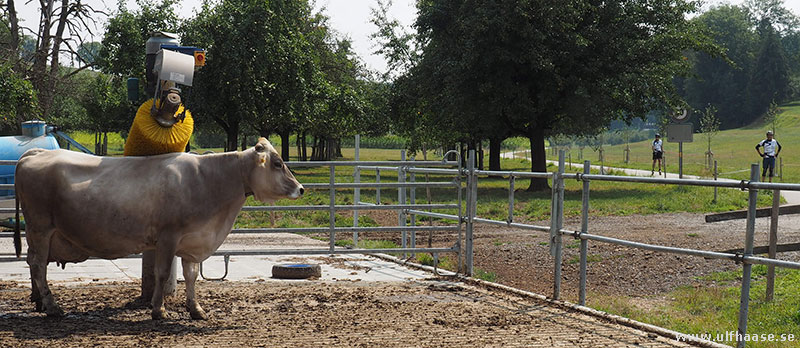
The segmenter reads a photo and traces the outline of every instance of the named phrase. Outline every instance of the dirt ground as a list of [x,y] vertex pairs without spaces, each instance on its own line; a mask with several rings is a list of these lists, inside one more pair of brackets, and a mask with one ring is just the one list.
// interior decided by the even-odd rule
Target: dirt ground
[[[128,300],[138,296],[139,284],[133,283],[88,286],[54,287],[54,293],[68,316],[53,320],[35,312],[28,301],[29,289],[0,282],[0,347],[164,346],[193,347],[269,346],[275,347],[324,346],[347,347],[429,347],[460,346],[493,347],[533,346],[550,347],[558,342],[565,346],[595,347],[620,346],[676,346],[676,341],[630,329],[589,316],[543,305],[535,300],[454,283],[433,279],[427,281],[388,283],[306,281],[302,282],[201,282],[197,290],[200,301],[211,317],[208,321],[191,321],[182,305],[184,298],[181,283],[178,295],[168,300],[167,307],[173,319],[159,322],[151,321],[148,306]],[[696,283],[699,276],[740,267],[733,262],[657,253],[590,241],[589,248],[588,288],[591,294],[623,295],[647,298],[662,296],[677,286]],[[497,274],[496,282],[552,297],[553,260],[549,257],[548,233],[477,224],[475,234],[475,268]],[[705,223],[703,214],[680,214],[594,218],[589,223],[590,233],[648,243],[719,251],[743,247],[745,231],[745,220]],[[576,303],[578,283],[578,241],[565,236],[562,298]],[[800,242],[800,216],[780,216],[779,243]],[[769,218],[759,218],[756,225],[756,245],[766,245]],[[454,240],[452,235],[436,235],[433,240],[434,246],[450,246]],[[390,213],[372,217],[381,222],[396,223],[396,215]],[[388,234],[365,234],[362,238],[400,240]],[[779,254],[780,259],[800,261],[800,252]],[[579,229],[579,220],[569,220],[564,228]],[[259,243],[257,238],[250,236],[238,242],[244,244]],[[418,234],[418,244],[427,245],[427,235]]]
[[0,343],[4,347],[152,347],[159,346],[182,347],[531,347],[683,347],[680,342],[633,329],[583,314],[548,306],[531,299],[456,283],[432,280],[428,281],[386,283],[305,281],[301,282],[268,281],[260,283],[236,282],[202,282],[197,292],[210,317],[207,321],[190,320],[182,306],[183,296],[177,295],[167,301],[172,319],[152,322],[147,307],[125,301],[138,295],[138,284],[132,283],[108,285],[57,287],[54,291],[67,315],[60,319],[53,319],[34,312],[28,300],[29,290],[20,288],[0,290]]
[[[679,286],[698,283],[696,278],[716,272],[742,268],[733,262],[725,260],[712,260],[699,257],[660,253],[604,243],[590,241],[588,247],[587,286],[589,293],[613,295],[621,294],[634,297],[657,296],[663,295]],[[474,240],[474,267],[497,275],[496,282],[551,297],[553,293],[553,259],[549,253],[549,233],[488,225],[476,224]],[[705,215],[689,213],[596,217],[589,220],[589,233],[650,244],[714,251],[723,251],[743,247],[745,238],[745,219],[710,223],[705,223]],[[562,299],[577,302],[579,278],[579,241],[571,237],[563,237]],[[779,217],[778,244],[800,242],[800,215],[784,215]],[[768,245],[769,218],[757,218],[755,232],[755,246]],[[433,246],[450,246],[455,240],[453,236],[435,236]],[[800,261],[800,252],[778,253],[779,260]],[[580,218],[565,220],[565,229],[580,230]],[[376,216],[376,220],[397,221],[395,216]],[[427,235],[417,235],[417,242],[427,245]],[[527,223],[549,227],[549,220]],[[375,237],[393,238],[389,234]]]

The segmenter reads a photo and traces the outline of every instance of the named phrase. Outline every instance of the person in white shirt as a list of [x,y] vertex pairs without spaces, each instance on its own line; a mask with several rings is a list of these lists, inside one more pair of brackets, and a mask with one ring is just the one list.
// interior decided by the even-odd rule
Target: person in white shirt
[[[764,181],[767,171],[769,171],[769,182],[771,182],[774,175],[775,160],[782,148],[779,142],[773,138],[773,131],[766,131],[766,139],[758,143],[755,148],[756,150],[763,159],[761,181]],[[765,151],[762,154],[761,148]]]
[[[661,176],[661,170],[663,158],[663,142],[661,138],[660,134],[656,134],[655,139],[652,144],[653,157],[653,162],[651,170],[651,176],[654,174],[656,162],[658,162],[658,172]],[[666,168],[663,169],[666,170]]]

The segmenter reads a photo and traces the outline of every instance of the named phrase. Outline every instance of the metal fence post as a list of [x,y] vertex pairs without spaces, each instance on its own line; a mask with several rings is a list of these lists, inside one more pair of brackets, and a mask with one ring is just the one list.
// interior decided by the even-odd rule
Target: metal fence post
[[[748,263],[743,263],[742,287],[741,292],[738,324],[737,347],[741,348],[745,347],[746,341],[743,339],[747,331],[747,322],[750,291],[752,264]],[[744,248],[744,256],[752,256],[753,251],[756,208],[758,193],[758,189],[749,188],[748,207],[748,212],[746,226],[746,236]],[[759,177],[758,173],[759,167],[758,163],[751,164],[750,182],[759,182]]]
[[553,224],[551,227],[551,249],[554,259],[554,282],[553,299],[558,300],[560,297],[562,262],[562,237],[560,232],[563,226],[563,208],[564,184],[562,175],[565,169],[565,155],[563,150],[559,150],[559,163],[558,170],[553,177],[554,197],[555,201],[553,205],[553,213],[555,214],[551,220]]
[[[376,205],[380,205],[381,203],[381,190],[378,186],[376,189]],[[380,169],[376,169],[376,183],[380,184]]]
[[[587,272],[588,240],[581,238],[580,241],[580,270],[579,293],[579,304],[585,306],[586,304],[586,290]],[[588,180],[583,179],[582,186],[582,210],[581,229],[580,233],[583,234],[588,232],[589,195],[590,193],[589,186],[590,184]],[[583,174],[590,174],[590,161],[584,161]]]
[[457,184],[458,214],[458,233],[457,242],[458,256],[457,261],[459,273],[465,273],[464,264],[463,260],[465,258],[462,246],[463,235],[463,231],[462,227],[465,222],[463,206],[462,179],[464,172],[463,163],[458,150],[452,150],[455,152],[458,165],[458,173],[455,180]]
[[[416,231],[411,229],[410,242],[411,248],[416,248]],[[416,196],[415,192],[417,188],[413,187],[410,190],[410,204],[416,204],[415,200]],[[410,223],[412,227],[416,226],[416,215],[412,213],[410,215]],[[411,172],[410,176],[410,180],[413,184],[415,181],[415,174]],[[416,253],[412,253],[412,257],[416,257]],[[411,160],[413,161],[416,159],[412,156]]]
[[514,207],[515,184],[515,177],[512,173],[509,176],[509,205],[507,222],[512,224],[514,213],[513,215]]
[[[769,242],[768,257],[775,260],[777,249],[777,241],[778,237],[777,233],[778,229],[779,209],[780,203],[780,190],[773,190],[773,200],[771,214],[770,225]],[[765,300],[769,301],[773,300],[774,294],[775,266],[768,266],[766,290]]]
[[[360,157],[360,135],[356,133],[355,138],[355,161],[358,162]],[[360,183],[360,169],[357,164],[354,168],[354,183]],[[354,205],[359,205],[360,201],[360,188],[354,188]],[[359,217],[358,210],[353,210],[353,227],[358,227],[359,223]],[[353,247],[356,248],[358,247],[358,231],[353,231]]]
[[[405,227],[407,223],[405,209],[400,209],[398,215],[398,226]],[[398,204],[406,204],[406,191],[405,187],[398,187]],[[405,183],[405,174],[406,174],[404,165],[403,166],[398,167],[398,183]],[[401,233],[401,246],[403,249],[407,248],[407,231],[403,230]],[[401,161],[406,161],[406,150],[401,150]],[[404,252],[403,256],[405,259],[408,255]]]
[[[715,181],[718,179],[718,165],[717,160],[714,160],[714,170],[713,177]],[[718,187],[714,186],[714,197],[712,201],[712,203],[716,203],[717,202],[718,194]]]
[[335,248],[335,217],[336,213],[335,206],[335,165],[330,165],[329,191],[330,206],[329,215],[329,248],[330,252],[333,252]]
[[471,277],[473,274],[473,243],[474,219],[476,215],[477,176],[475,174],[475,151],[471,149],[468,153],[467,168],[468,172],[467,211],[467,217],[465,243],[466,275]]

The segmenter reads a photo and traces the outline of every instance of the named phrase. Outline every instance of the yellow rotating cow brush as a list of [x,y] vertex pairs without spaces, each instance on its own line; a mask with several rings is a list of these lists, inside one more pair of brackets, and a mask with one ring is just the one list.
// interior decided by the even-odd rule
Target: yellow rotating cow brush
[[[177,122],[168,127],[161,126],[151,114],[151,110],[153,106],[153,98],[140,105],[130,129],[128,138],[124,147],[124,156],[145,156],[156,155],[174,152],[184,152],[193,131],[193,120],[189,111],[184,109],[184,105],[180,104],[174,114],[175,118],[183,117],[185,110],[185,116],[182,121]],[[160,102],[155,106],[159,107]]]

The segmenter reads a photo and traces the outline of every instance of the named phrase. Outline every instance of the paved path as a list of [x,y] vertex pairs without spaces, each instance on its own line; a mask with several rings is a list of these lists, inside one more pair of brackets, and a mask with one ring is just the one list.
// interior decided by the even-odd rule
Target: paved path
[[[224,279],[231,281],[263,281],[272,279],[272,266],[278,264],[319,264],[322,271],[321,280],[336,281],[362,281],[399,282],[424,279],[431,276],[426,272],[407,268],[395,263],[364,255],[310,255],[268,256],[231,256],[227,274]],[[78,264],[68,263],[63,270],[54,263],[48,265],[47,277],[51,284],[66,285],[80,285],[139,281],[141,273],[141,258],[124,258],[113,260],[91,259]],[[272,240],[272,245],[256,241],[253,235],[230,235],[218,251],[258,249],[326,249],[328,243],[298,235],[281,233],[271,235],[267,238],[261,237],[260,240]],[[24,256],[21,261],[8,261],[0,262],[0,281],[7,281],[29,286],[30,276]],[[209,279],[221,278],[226,272],[223,256],[213,256],[203,263],[203,275]],[[13,249],[11,238],[0,238],[0,257],[7,258],[12,257]],[[178,266],[177,279],[182,280],[182,272]],[[23,245],[23,251],[27,250],[27,246]]]
[[[646,170],[612,167],[604,166],[604,170],[612,170],[622,172],[628,175],[633,176],[652,177],[651,172]],[[800,191],[794,191],[782,190],[781,195],[786,201],[785,205],[796,205],[800,204]],[[522,158],[518,155],[514,156],[512,152],[501,153],[501,158],[515,158],[513,157]],[[662,176],[669,178],[678,178],[681,176],[677,173],[662,173]],[[576,168],[583,168],[583,165],[579,163],[567,163],[567,165]],[[700,179],[700,176],[690,175],[683,175],[683,178],[690,179]],[[724,178],[718,178],[718,180],[723,181],[740,182],[736,180]],[[591,165],[591,168],[599,171],[601,167],[598,165]],[[546,162],[556,164],[559,162],[552,160]],[[658,174],[656,171],[656,177]]]

